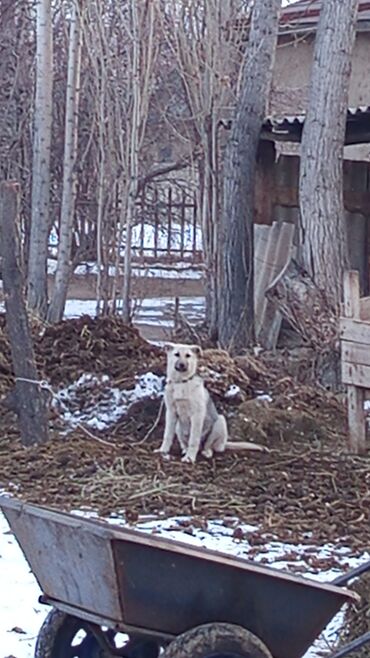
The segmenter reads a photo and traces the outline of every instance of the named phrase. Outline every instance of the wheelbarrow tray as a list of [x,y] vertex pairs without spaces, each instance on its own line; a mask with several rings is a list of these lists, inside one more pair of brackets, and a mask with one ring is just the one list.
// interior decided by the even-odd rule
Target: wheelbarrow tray
[[356,595],[343,588],[317,582],[217,552],[191,546],[138,531],[114,527],[109,524],[29,504],[2,495],[0,505],[47,601],[56,607],[83,619],[124,631],[159,636],[169,639],[196,626],[210,622],[227,622],[240,625],[257,635],[268,647],[275,658],[300,658],[345,602],[356,600]]

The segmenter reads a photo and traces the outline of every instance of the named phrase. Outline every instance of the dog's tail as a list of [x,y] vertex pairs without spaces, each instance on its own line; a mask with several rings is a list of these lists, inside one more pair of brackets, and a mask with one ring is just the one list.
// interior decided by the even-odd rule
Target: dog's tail
[[227,441],[225,448],[226,449],[235,451],[252,450],[264,452],[269,452],[269,449],[265,446],[256,443],[250,442],[236,441]]

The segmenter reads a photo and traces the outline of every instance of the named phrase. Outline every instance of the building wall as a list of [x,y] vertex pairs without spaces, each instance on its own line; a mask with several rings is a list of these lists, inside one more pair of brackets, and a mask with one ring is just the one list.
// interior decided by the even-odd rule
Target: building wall
[[[300,37],[294,39],[290,36],[280,37],[276,56],[269,113],[278,115],[295,114],[305,111],[309,86],[314,44],[314,36]],[[352,61],[352,69],[350,85],[349,102],[349,107],[356,107],[360,105],[370,106],[370,32],[359,32],[356,39]]]
[[[295,238],[295,244],[299,242],[299,197],[298,193],[299,175],[299,157],[282,155],[275,162],[273,149],[271,143],[261,143],[259,159],[255,201],[256,205],[255,219],[257,223],[268,224],[275,222],[286,222],[295,224],[297,228]],[[370,286],[369,264],[370,258],[370,163],[346,161],[344,165],[344,195],[345,215],[348,239],[350,263],[351,268],[359,270],[362,294],[369,294]]]

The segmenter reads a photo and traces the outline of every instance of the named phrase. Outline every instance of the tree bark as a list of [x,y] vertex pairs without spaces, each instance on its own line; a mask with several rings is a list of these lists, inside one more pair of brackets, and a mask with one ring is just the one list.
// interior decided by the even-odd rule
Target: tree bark
[[254,339],[253,249],[254,189],[257,152],[260,132],[265,116],[266,105],[271,83],[273,66],[277,37],[280,0],[256,0],[254,5],[248,46],[246,50],[242,84],[225,156],[222,224],[220,250],[222,262],[219,308],[219,340],[225,348],[240,350]]
[[[150,82],[153,71],[153,63],[156,57],[156,50],[154,34],[155,18],[155,3],[149,3],[145,12],[135,0],[130,0],[131,38],[132,42],[131,61],[131,91],[132,99],[129,123],[129,133],[127,147],[127,163],[128,177],[126,211],[124,266],[123,271],[122,304],[122,315],[125,322],[131,322],[131,291],[132,269],[132,232],[135,216],[135,204],[139,187],[139,158],[148,117],[148,105],[150,97]],[[141,31],[146,26],[145,34]],[[145,48],[142,42],[145,38]]]
[[48,321],[53,322],[58,322],[62,320],[63,316],[72,264],[71,257],[75,201],[77,180],[75,170],[77,152],[78,122],[82,37],[80,8],[77,0],[73,0],[70,24],[67,83],[65,126],[65,138],[63,172],[63,184],[57,266],[52,297],[48,312]]
[[348,259],[343,200],[343,154],[351,63],[351,56],[354,43],[358,0],[325,0],[322,6],[316,38],[310,92],[301,146],[300,196],[302,263],[319,288],[325,291],[334,308],[338,308],[341,300],[343,275]]
[[53,64],[52,43],[51,8],[50,0],[37,0],[37,29],[36,74],[36,91],[34,115],[33,159],[32,172],[32,199],[30,244],[28,270],[28,305],[39,317],[45,317],[47,310],[47,264],[49,225],[50,169],[50,161],[52,114],[52,70]]
[[129,176],[127,200],[126,213],[126,221],[124,263],[122,298],[122,317],[126,323],[130,323],[131,319],[131,289],[132,267],[132,229],[134,221],[135,205],[135,201],[138,187],[139,173],[138,169],[139,141],[139,134],[141,123],[140,109],[141,103],[140,66],[139,18],[136,4],[136,0],[131,0],[130,6],[132,37],[132,111],[131,130],[129,146]]
[[45,393],[38,385],[27,380],[38,381],[38,375],[36,367],[31,337],[23,294],[23,280],[20,261],[20,247],[17,231],[19,196],[16,182],[2,182],[0,186],[0,241],[2,252],[2,272],[5,298],[6,324],[10,342],[14,374],[16,378],[15,388],[4,402],[17,413],[18,417],[22,443],[27,446],[36,443],[48,440],[48,428],[47,407]]

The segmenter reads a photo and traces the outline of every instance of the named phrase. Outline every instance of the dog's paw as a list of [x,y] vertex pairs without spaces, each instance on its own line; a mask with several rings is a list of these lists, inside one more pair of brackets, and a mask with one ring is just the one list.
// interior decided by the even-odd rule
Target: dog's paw
[[196,460],[196,456],[189,455],[187,452],[182,458],[182,460],[181,461],[185,463],[190,463],[194,464]]
[[203,451],[202,449],[202,454],[205,458],[209,459],[212,458],[213,454],[213,450],[211,449],[204,449]]
[[159,454],[162,459],[168,460],[170,459],[170,455],[169,452],[165,451],[164,451],[160,448],[154,450],[155,453]]

